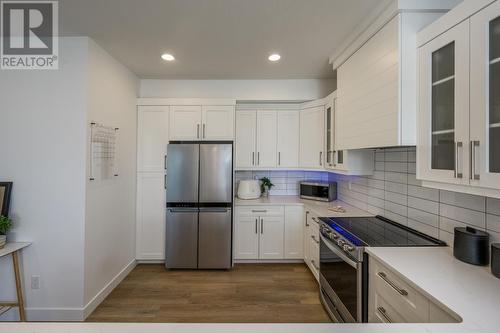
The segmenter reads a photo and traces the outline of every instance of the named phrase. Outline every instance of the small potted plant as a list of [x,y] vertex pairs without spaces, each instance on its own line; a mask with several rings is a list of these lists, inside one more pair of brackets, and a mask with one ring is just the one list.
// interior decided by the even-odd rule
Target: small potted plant
[[274,185],[268,177],[264,177],[260,179],[261,183],[261,192],[265,198],[266,197],[269,195],[270,188],[271,189]]
[[2,215],[0,215],[0,249],[1,249],[5,246],[6,242],[6,235],[10,228],[11,228],[12,222],[9,218]]

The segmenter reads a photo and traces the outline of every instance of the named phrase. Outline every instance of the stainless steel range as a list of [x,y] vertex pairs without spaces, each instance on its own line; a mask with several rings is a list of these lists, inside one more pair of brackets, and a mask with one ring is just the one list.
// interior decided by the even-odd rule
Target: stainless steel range
[[375,217],[347,218],[320,218],[320,291],[321,299],[332,320],[344,323],[367,322],[368,288],[368,256],[363,249],[368,246],[390,247],[427,246],[446,246],[444,242],[392,221],[380,216]]

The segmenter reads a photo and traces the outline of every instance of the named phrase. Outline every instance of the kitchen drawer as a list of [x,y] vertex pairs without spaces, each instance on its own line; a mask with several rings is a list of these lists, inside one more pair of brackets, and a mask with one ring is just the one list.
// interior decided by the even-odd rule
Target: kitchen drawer
[[[399,312],[400,309],[392,301],[385,299],[380,293],[374,292],[374,306],[370,309],[369,318],[368,318],[370,323],[408,323],[415,322],[407,318]],[[398,308],[398,310],[395,309]]]
[[237,216],[257,216],[261,217],[276,216],[284,216],[284,206],[237,206],[235,210]]
[[312,222],[311,224],[310,222],[310,236],[316,240],[319,241],[319,225],[316,223]]
[[397,315],[393,313],[393,319],[398,320],[399,316],[403,318],[403,322],[428,322],[429,318],[429,309],[430,303],[428,299],[409,284],[389,269],[377,261],[372,259],[370,262],[370,288],[374,288],[375,306],[375,311],[380,297],[390,303],[393,309],[392,312],[397,312]]

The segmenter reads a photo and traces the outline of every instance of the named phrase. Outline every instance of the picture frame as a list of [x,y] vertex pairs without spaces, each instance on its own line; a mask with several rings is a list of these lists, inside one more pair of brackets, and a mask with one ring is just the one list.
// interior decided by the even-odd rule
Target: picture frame
[[13,183],[11,182],[0,182],[0,215],[8,217],[9,213],[10,203],[12,188]]

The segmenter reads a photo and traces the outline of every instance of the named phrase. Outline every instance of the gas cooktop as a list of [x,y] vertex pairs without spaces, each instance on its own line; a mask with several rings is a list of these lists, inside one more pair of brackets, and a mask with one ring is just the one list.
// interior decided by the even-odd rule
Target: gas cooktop
[[436,246],[445,246],[446,243],[400,224],[380,216],[375,217],[329,218],[319,218],[332,229],[332,232],[337,233],[354,246],[357,247],[363,247],[367,246],[374,247],[385,247]]

